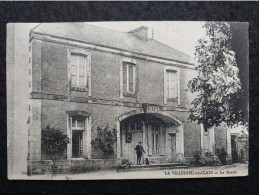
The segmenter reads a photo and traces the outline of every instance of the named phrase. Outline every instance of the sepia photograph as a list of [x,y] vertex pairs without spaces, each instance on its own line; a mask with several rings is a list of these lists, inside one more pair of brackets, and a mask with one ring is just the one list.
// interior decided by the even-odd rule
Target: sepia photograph
[[90,180],[199,178],[248,176],[249,152],[249,50],[248,23],[243,22],[191,21],[127,21],[123,22],[86,22],[54,23],[7,23],[6,57],[7,91],[7,150],[8,180],[22,179],[29,180]]

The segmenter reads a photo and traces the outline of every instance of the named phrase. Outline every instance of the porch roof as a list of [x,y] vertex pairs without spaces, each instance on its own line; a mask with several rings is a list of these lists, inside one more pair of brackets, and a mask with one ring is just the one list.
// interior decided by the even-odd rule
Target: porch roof
[[167,116],[160,114],[154,113],[150,113],[150,115],[154,116],[159,119],[163,121],[164,123],[169,124],[173,124],[178,126],[179,125],[181,124],[179,123],[173,119]]

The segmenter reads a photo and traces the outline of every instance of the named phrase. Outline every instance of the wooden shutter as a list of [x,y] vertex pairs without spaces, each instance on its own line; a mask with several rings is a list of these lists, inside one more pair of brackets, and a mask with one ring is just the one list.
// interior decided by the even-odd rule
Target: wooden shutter
[[159,144],[160,142],[160,148],[159,146],[160,150],[160,155],[164,155],[165,153],[165,142],[166,130],[164,126],[162,124],[160,127],[160,132],[159,130],[160,134],[160,139]]
[[77,56],[72,54],[71,57],[71,86],[77,86]]
[[85,67],[86,65],[85,56],[78,56],[78,70],[79,68],[78,72],[79,70],[78,74],[79,78],[78,76],[78,87],[85,87],[86,85],[86,81],[85,83],[86,77],[86,71]]
[[67,115],[67,135],[70,141],[67,145],[67,157],[68,159],[72,157],[72,127],[71,129],[72,122],[72,118]]
[[169,98],[169,73],[171,72],[167,71],[166,72],[165,86],[166,91],[165,94],[166,98]]
[[131,65],[129,65],[129,92],[133,92],[133,68],[135,68]]
[[152,132],[151,125],[147,125],[148,129],[148,155],[152,155],[152,146],[153,148],[152,143]]
[[170,80],[171,84],[170,82],[171,90],[171,98],[176,98],[177,96],[177,76],[176,72],[170,72],[171,76],[170,74]]
[[124,63],[123,66],[123,91],[126,92],[127,90],[127,64]]

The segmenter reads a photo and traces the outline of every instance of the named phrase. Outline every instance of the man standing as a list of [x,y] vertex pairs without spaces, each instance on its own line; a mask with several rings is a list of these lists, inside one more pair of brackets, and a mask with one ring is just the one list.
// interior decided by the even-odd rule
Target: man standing
[[140,143],[136,146],[135,151],[136,149],[137,159],[137,165],[140,165],[142,154],[142,152],[146,153],[145,152],[142,145],[141,146],[142,142],[138,142]]

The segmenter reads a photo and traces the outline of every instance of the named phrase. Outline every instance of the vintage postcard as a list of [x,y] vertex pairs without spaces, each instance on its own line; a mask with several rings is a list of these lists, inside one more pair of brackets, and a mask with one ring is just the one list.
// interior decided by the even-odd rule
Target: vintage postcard
[[59,23],[8,23],[7,28],[7,61],[8,143],[8,179],[49,180],[91,180],[114,179],[162,179],[248,176],[249,151],[248,108],[249,103],[248,92],[248,48],[248,23],[230,22],[177,22],[173,21],[155,22],[101,22]]

